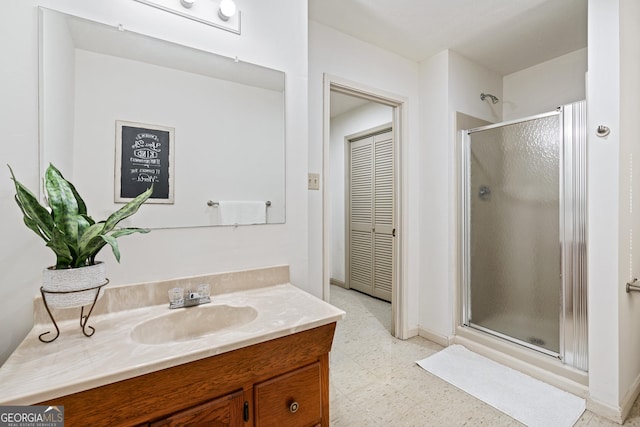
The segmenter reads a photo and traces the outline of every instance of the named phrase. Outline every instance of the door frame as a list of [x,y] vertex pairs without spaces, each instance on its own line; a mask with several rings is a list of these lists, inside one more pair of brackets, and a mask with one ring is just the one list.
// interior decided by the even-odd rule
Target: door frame
[[330,95],[331,91],[365,99],[393,107],[392,122],[394,145],[394,187],[395,191],[394,210],[395,226],[397,230],[393,249],[396,256],[394,260],[394,282],[391,305],[392,313],[392,335],[401,339],[410,338],[408,334],[406,276],[407,270],[405,253],[407,242],[405,226],[406,222],[404,215],[408,212],[403,207],[406,199],[404,182],[407,178],[403,165],[407,163],[404,158],[403,137],[406,133],[406,122],[404,118],[407,98],[326,73],[323,76],[323,111],[322,190],[322,246],[322,267],[323,297],[325,301],[329,301],[330,287],[330,249],[331,227],[331,206],[329,190],[330,174]]

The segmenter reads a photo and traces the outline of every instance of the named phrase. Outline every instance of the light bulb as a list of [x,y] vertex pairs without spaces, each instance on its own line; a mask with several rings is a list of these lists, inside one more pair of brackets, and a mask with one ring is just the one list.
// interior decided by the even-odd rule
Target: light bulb
[[236,13],[236,6],[233,0],[222,0],[220,3],[218,14],[220,18],[224,21],[226,21]]

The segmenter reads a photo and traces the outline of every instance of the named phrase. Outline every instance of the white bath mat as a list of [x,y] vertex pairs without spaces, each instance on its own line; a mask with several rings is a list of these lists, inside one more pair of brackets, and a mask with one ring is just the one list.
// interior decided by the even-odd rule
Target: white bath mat
[[452,345],[439,352],[416,363],[426,370],[530,427],[569,427],[574,425],[585,409],[585,400],[472,352],[460,345]]

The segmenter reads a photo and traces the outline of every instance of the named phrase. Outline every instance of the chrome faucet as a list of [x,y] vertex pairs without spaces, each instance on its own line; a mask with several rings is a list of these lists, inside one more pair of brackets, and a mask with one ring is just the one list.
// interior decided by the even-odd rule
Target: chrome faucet
[[196,306],[201,304],[210,303],[211,299],[209,295],[201,295],[198,291],[187,290],[185,295],[183,299],[179,301],[175,302],[170,302],[169,308],[172,309]]

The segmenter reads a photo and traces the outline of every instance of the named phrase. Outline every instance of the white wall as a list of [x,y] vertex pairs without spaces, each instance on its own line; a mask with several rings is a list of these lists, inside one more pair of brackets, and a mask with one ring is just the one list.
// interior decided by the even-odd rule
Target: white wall
[[[587,87],[589,114],[588,124],[589,236],[588,253],[589,283],[589,388],[592,404],[604,413],[609,412],[613,418],[626,416],[640,390],[640,337],[637,326],[640,322],[640,301],[637,295],[625,293],[625,283],[639,276],[640,256],[632,241],[640,231],[640,220],[637,213],[637,193],[640,183],[637,173],[640,157],[640,148],[637,143],[637,123],[640,110],[638,95],[640,91],[640,4],[633,0],[589,0],[589,49]],[[610,136],[602,138],[596,136],[595,130],[600,125],[607,125],[611,130]]]
[[587,68],[587,47],[517,72],[504,76],[503,83],[502,115],[504,121],[512,120],[552,111],[559,106],[586,99],[585,75]]
[[[404,163],[402,196],[403,200],[403,227],[399,230],[405,245],[403,249],[403,266],[408,305],[408,328],[416,330],[417,322],[419,282],[418,271],[422,261],[419,245],[419,231],[420,226],[418,201],[420,187],[419,138],[418,64],[372,45],[363,42],[318,23],[309,21],[309,172],[318,172],[322,171],[323,141],[323,72],[349,81],[406,99],[405,133],[402,142],[402,155]],[[322,228],[322,191],[314,191],[309,194],[309,275],[311,286],[315,288],[322,285]]]
[[[499,74],[472,61],[454,51],[449,50],[449,79],[448,86],[450,107],[450,111],[457,111],[493,123],[503,120],[501,108],[503,96],[503,79]],[[488,93],[500,98],[500,103],[494,104],[487,98],[483,102],[480,98],[481,93]],[[451,115],[448,123],[452,123]]]
[[[619,67],[619,18],[618,1],[602,0],[589,0],[589,47],[587,92],[588,96],[588,213],[588,275],[589,281],[588,302],[589,324],[589,387],[591,400],[616,409],[620,398],[620,350],[618,330],[618,306],[619,294],[622,284],[619,272],[620,200],[619,196],[620,144],[619,96],[620,92]],[[599,124],[607,124],[613,132],[605,139],[594,137],[594,131]]]
[[371,102],[335,117],[331,118],[330,139],[330,160],[331,186],[330,190],[331,204],[331,259],[330,268],[331,278],[345,283],[345,223],[346,219],[345,202],[345,137],[383,125],[391,123],[393,118],[393,112],[391,107],[381,104]]
[[448,183],[450,162],[448,150],[449,132],[448,126],[449,114],[448,86],[449,58],[449,51],[443,51],[420,64],[420,132],[421,140],[419,156],[420,162],[420,187],[419,198],[421,216],[420,239],[419,302],[419,326],[422,333],[426,332],[443,340],[453,334],[453,285],[450,281],[449,258],[450,254],[449,231],[449,187]]
[[[620,238],[620,281],[628,282],[640,276],[640,251],[634,243],[640,234],[640,208],[638,202],[640,198],[640,172],[640,148],[637,125],[640,114],[640,13],[640,2],[633,0],[620,0],[620,159],[620,211],[621,215]],[[623,293],[619,284],[620,305],[619,309],[620,379],[619,390],[624,414],[629,408],[640,390],[640,334],[637,329],[640,324],[640,295]]]
[[[37,4],[113,25],[120,23],[128,29],[227,56],[281,70],[286,73],[286,183],[287,209],[286,224],[261,226],[158,230],[146,235],[128,236],[120,240],[122,263],[118,266],[111,258],[106,261],[112,285],[279,264],[291,264],[291,282],[319,296],[322,291],[320,283],[307,281],[307,192],[306,188],[308,120],[307,93],[307,3],[294,0],[274,0],[267,2],[236,1],[242,13],[242,36],[237,35],[169,14],[130,0],[112,0],[108,2],[87,2],[83,0],[27,0],[5,3],[0,17],[0,51],[7,60],[0,69],[0,92],[4,95],[0,107],[0,128],[3,162],[11,164],[19,178],[30,188],[38,189],[38,121]],[[53,263],[53,256],[36,235],[23,226],[19,211],[13,200],[14,190],[6,172],[0,182],[0,233],[5,243],[0,249],[0,266],[4,272],[0,287],[0,300],[9,301],[0,314],[0,361],[4,361],[29,330],[32,323],[32,298],[40,284],[41,269]]]

